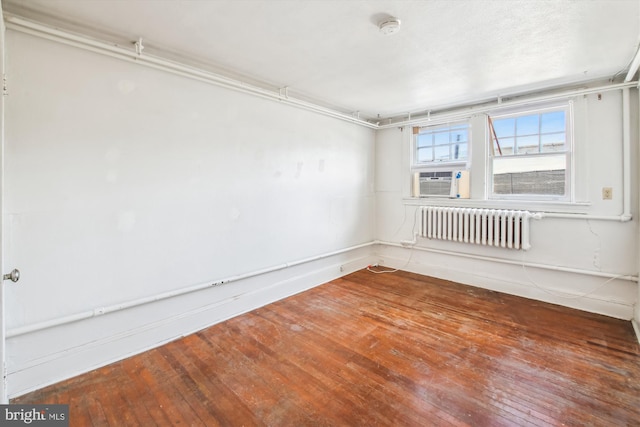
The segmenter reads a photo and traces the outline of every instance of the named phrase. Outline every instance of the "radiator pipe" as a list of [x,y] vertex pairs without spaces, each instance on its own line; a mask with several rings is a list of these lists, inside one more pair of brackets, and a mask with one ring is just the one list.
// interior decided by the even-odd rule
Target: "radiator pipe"
[[525,106],[535,103],[552,101],[557,100],[564,100],[569,97],[590,95],[600,93],[638,86],[638,81],[633,81],[610,85],[568,90],[536,96],[499,102],[495,97],[485,99],[483,104],[481,100],[477,100],[475,105],[470,103],[464,106],[457,105],[446,106],[442,108],[440,113],[435,113],[431,109],[427,115],[417,116],[410,120],[403,120],[393,121],[390,117],[388,123],[380,124],[376,129],[383,129],[407,126],[413,126],[430,125],[446,123],[457,120],[465,119],[475,114],[488,113],[493,112],[496,108],[517,107]]
[[91,318],[110,313],[120,311],[139,306],[199,291],[229,283],[238,281],[273,272],[310,262],[345,253],[351,251],[367,247],[375,244],[375,241],[366,243],[311,257],[290,262],[247,273],[234,276],[212,282],[200,284],[126,302],[103,307],[99,307],[91,310],[16,328],[8,330],[6,334],[6,338],[11,338],[70,323]]
[[622,88],[623,100],[623,212],[621,216],[621,221],[628,221],[632,219],[631,210],[631,122],[630,118],[631,114],[630,105],[630,92],[628,87]]
[[116,45],[107,43],[47,26],[9,14],[5,14],[6,27],[11,29],[42,38],[118,59],[123,60],[195,80],[259,97],[276,101],[310,111],[373,129],[378,125],[345,113],[309,102],[283,95],[278,91],[268,90],[253,84],[189,66],[170,60],[142,53],[140,49],[132,50],[123,48]]
[[640,66],[640,48],[639,46],[630,65],[626,76],[624,82],[627,82],[632,81]]
[[[492,257],[464,253],[424,247],[425,246],[413,246],[411,249],[441,254],[472,259],[521,266],[556,271],[586,275],[627,281],[638,282],[638,276],[630,275],[622,275],[597,271],[565,267],[553,265],[533,263],[524,261],[518,261]],[[376,241],[377,244],[402,248],[406,248],[404,244],[384,241]]]
[[622,121],[623,165],[622,163],[623,184],[622,212],[618,215],[602,215],[580,214],[554,213],[538,213],[543,218],[558,218],[577,219],[600,220],[627,222],[632,220],[631,207],[631,133],[630,110],[630,102],[629,87],[622,87]]
[[522,100],[503,101],[501,96],[472,101],[477,103],[486,102],[481,105],[467,105],[467,107],[453,107],[456,111],[444,111],[434,119],[430,109],[426,116],[415,118],[410,114],[408,120],[394,122],[391,117],[385,125],[368,121],[355,116],[309,102],[283,95],[281,91],[269,90],[247,82],[188,66],[177,62],[147,54],[138,54],[136,50],[126,49],[112,43],[107,43],[58,29],[13,15],[4,13],[6,28],[18,31],[104,55],[168,72],[185,77],[260,97],[280,102],[373,129],[381,129],[429,123],[433,121],[446,121],[469,116],[467,115],[491,111],[498,106],[503,107],[525,105],[532,102],[539,102],[606,91],[635,86],[637,82],[624,81],[624,83],[560,92]]

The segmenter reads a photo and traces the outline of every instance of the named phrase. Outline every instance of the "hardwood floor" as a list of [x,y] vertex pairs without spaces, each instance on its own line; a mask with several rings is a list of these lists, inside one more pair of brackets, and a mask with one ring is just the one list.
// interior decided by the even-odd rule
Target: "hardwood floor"
[[640,347],[628,322],[404,272],[375,275],[364,270],[230,320],[161,347],[16,399],[13,403],[69,403],[71,426],[213,426],[217,425],[324,426],[394,426],[457,425],[482,426],[540,425],[605,426],[640,425]]

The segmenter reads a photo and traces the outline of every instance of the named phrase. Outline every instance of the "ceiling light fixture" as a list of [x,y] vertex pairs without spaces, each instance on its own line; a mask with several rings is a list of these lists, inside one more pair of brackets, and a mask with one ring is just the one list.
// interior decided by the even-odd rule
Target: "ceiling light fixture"
[[396,18],[391,17],[379,23],[379,29],[382,34],[387,35],[391,35],[399,32],[400,28],[400,20]]

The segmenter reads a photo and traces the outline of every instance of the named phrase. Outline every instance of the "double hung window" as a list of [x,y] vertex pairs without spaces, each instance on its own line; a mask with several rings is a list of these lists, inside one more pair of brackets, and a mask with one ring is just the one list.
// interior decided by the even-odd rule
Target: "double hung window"
[[490,141],[490,198],[523,198],[543,200],[568,200],[570,193],[571,137],[570,104],[554,107],[507,114],[489,116],[488,120]]

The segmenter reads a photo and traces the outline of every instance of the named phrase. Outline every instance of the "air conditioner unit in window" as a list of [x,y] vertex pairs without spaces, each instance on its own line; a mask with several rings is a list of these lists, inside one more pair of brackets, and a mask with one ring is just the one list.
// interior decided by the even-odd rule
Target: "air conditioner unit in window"
[[414,175],[413,192],[413,197],[438,197],[461,198],[469,198],[469,171],[464,170],[462,171],[445,171],[423,172],[417,172]]

